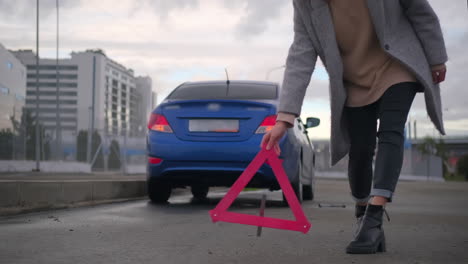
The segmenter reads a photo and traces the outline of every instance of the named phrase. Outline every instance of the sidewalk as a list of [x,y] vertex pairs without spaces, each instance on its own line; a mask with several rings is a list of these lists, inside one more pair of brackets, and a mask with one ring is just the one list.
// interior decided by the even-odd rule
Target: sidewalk
[[[136,199],[139,199],[146,196],[146,178],[145,174],[137,174],[123,175],[118,171],[112,172],[99,172],[90,174],[82,173],[57,173],[35,172],[0,173],[0,215],[8,215],[40,210],[64,208]],[[315,172],[318,179],[346,179],[346,174],[343,172]],[[415,176],[401,175],[400,180],[419,181],[443,182],[444,179]]]
[[[401,174],[403,175],[400,175],[399,179],[405,181],[416,181],[435,182],[445,182],[445,178],[421,176],[413,175],[407,175]],[[347,173],[345,172],[325,171],[327,172],[321,171],[317,171],[315,174],[317,178],[328,179],[347,179]]]
[[95,172],[90,174],[88,173],[58,173],[36,172],[29,172],[7,173],[0,173],[0,183],[5,182],[11,182],[22,181],[26,182],[35,181],[85,181],[99,181],[120,180],[118,181],[127,180],[131,181],[136,180],[145,180],[145,174],[132,174],[124,175],[117,171],[112,172]]

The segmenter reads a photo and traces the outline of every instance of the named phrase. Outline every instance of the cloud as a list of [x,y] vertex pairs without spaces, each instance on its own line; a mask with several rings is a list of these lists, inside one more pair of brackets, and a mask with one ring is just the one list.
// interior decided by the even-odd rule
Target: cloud
[[[243,2],[244,10],[244,15],[240,18],[238,23],[236,27],[236,36],[242,39],[248,39],[258,35],[262,33],[268,29],[268,23],[276,18],[280,16],[281,11],[284,6],[290,2],[282,0],[246,0]],[[232,8],[240,6],[241,1],[224,1],[225,6],[228,8]],[[232,2],[236,2],[235,4]]]
[[[12,19],[19,21],[30,18],[35,18],[36,10],[36,1],[26,0],[0,0],[0,15],[5,18]],[[49,16],[56,8],[56,0],[41,0],[40,2],[39,9],[40,17],[45,18]],[[61,8],[70,9],[79,6],[83,0],[59,0],[59,7]]]
[[133,7],[131,13],[133,16],[135,11],[144,11],[148,7],[159,17],[161,21],[165,21],[169,16],[173,12],[182,9],[194,9],[198,8],[199,4],[199,0],[142,0],[138,1],[134,1]]
[[[270,69],[284,65],[293,34],[293,10],[290,0],[123,0],[118,2],[110,0],[59,0],[63,11],[61,18],[61,49],[63,54],[95,47],[104,49],[109,57],[134,70],[137,75],[149,74],[152,78],[154,89],[160,92],[158,100],[162,100],[165,95],[183,81],[225,78],[223,68],[228,68],[231,79],[244,79],[263,80]],[[465,47],[468,42],[468,17],[466,13],[466,0],[451,0],[449,5],[445,0],[429,0],[440,19],[446,40],[449,56],[447,81],[441,87],[447,131],[460,131],[465,123],[468,128],[466,114],[468,110],[468,76],[466,72],[468,65],[468,51]],[[0,28],[2,44],[9,49],[35,48],[35,0],[0,0]],[[328,83],[319,64],[305,95],[303,110],[304,117],[319,115],[324,120],[329,120],[329,92]],[[55,0],[41,0],[41,56],[55,56]],[[413,106],[413,116],[421,127],[432,127],[426,116],[425,103],[419,95]],[[268,79],[281,83],[284,70],[275,70]],[[330,135],[326,125],[319,133],[322,138]]]

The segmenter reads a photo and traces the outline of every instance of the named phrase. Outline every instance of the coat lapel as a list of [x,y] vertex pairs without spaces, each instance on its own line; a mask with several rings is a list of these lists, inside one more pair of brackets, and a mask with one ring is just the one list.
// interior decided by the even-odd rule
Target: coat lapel
[[367,0],[367,4],[376,33],[378,37],[381,42],[384,40],[385,34],[385,18],[384,5],[383,0]]
[[[323,51],[324,58],[321,58],[326,66],[328,62],[333,61],[337,61],[341,62],[341,59],[337,42],[332,18],[328,4],[325,0],[310,0],[311,6],[311,21],[313,25],[316,35],[319,41]],[[334,68],[328,70],[330,74],[341,74],[342,68],[336,69],[335,63],[333,63]]]

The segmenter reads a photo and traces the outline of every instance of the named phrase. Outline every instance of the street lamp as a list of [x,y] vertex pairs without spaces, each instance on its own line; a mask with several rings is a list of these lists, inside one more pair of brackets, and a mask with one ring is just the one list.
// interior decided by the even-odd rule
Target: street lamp
[[280,65],[282,66],[275,67],[268,70],[266,74],[265,80],[269,80],[270,75],[273,71],[281,69],[286,67],[286,65]]
[[57,19],[56,26],[56,160],[60,160],[62,157],[61,141],[62,141],[61,129],[60,114],[59,90],[59,82],[60,84],[59,77],[60,72],[59,69],[59,0],[56,0],[56,10],[57,14],[56,15]]
[[36,100],[35,131],[35,144],[36,150],[35,148],[36,167],[35,171],[39,172],[40,170],[40,162],[39,164],[40,156],[40,146],[39,142],[40,138],[39,131],[39,0],[37,0],[36,3]]

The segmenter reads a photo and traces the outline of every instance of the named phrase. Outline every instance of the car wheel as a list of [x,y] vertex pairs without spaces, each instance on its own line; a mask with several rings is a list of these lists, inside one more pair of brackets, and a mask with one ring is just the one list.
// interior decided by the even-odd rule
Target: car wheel
[[194,198],[197,199],[202,200],[207,198],[207,195],[209,191],[209,186],[201,185],[194,185],[192,186],[191,187],[191,191]]
[[[298,199],[299,203],[302,204],[303,200],[303,186],[301,180],[301,175],[302,165],[299,161],[299,167],[297,173],[297,177],[296,175],[295,179],[291,184],[295,194]],[[283,203],[286,204],[288,203],[283,192]]]
[[167,203],[172,191],[172,189],[169,183],[161,181],[155,180],[149,180],[147,184],[147,187],[148,195],[150,199],[153,203],[161,204],[162,203]]

